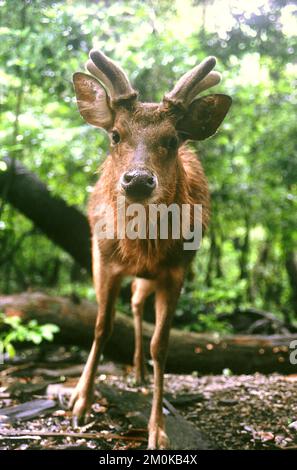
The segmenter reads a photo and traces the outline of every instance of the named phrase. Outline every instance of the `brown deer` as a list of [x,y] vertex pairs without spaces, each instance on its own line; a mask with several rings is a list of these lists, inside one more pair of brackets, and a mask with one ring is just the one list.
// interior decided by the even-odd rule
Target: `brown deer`
[[[96,226],[103,214],[97,208],[104,203],[115,208],[117,198],[120,194],[128,205],[137,202],[147,208],[150,203],[177,204],[202,205],[202,228],[206,229],[209,218],[209,193],[206,178],[198,158],[184,143],[188,140],[202,140],[214,134],[226,115],[231,104],[231,98],[222,94],[214,94],[196,98],[199,93],[219,83],[221,74],[212,70],[216,62],[215,57],[209,57],[184,75],[177,83],[171,92],[164,96],[162,103],[141,103],[123,70],[98,50],[92,50],[86,66],[91,75],[79,72],[74,74],[73,80],[80,114],[89,124],[104,129],[110,134],[111,150],[101,169],[101,175],[91,196],[88,214],[92,232],[93,275],[96,294],[99,305],[93,344],[84,370],[70,401],[70,406],[73,410],[74,421],[79,422],[86,416],[92,403],[93,387],[98,361],[112,330],[115,311],[114,305],[123,276],[132,275],[135,279],[132,284],[132,308],[135,326],[135,351],[134,360],[137,381],[143,381],[145,373],[142,340],[142,316],[144,301],[150,293],[155,292],[156,324],[150,347],[154,372],[154,383],[152,409],[148,427],[149,432],[148,449],[164,449],[169,447],[162,411],[164,370],[171,322],[187,270],[196,250],[185,251],[181,240],[171,238],[159,240],[119,238],[102,239],[96,236]],[[117,223],[117,213],[115,209],[115,223]]]

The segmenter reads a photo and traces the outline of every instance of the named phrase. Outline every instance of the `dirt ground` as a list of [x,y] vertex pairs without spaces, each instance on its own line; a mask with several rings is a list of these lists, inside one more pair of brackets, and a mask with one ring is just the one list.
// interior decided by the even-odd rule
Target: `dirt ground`
[[[26,351],[12,363],[3,364],[0,369],[0,449],[61,449],[145,449],[147,444],[146,417],[141,415],[141,409],[146,407],[149,411],[152,385],[138,387],[134,386],[132,369],[111,363],[103,363],[99,369],[96,387],[96,398],[88,423],[84,426],[74,429],[71,422],[71,414],[67,408],[67,398],[77,381],[83,366],[86,352],[62,348],[48,348],[46,352],[35,350]],[[277,374],[266,376],[259,374],[234,376],[229,370],[222,375],[207,376],[166,374],[165,386],[166,392],[165,413],[174,415],[176,420],[183,420],[203,434],[207,442],[211,443],[211,448],[222,449],[282,449],[297,448],[297,404],[296,397],[297,375],[282,376]]]

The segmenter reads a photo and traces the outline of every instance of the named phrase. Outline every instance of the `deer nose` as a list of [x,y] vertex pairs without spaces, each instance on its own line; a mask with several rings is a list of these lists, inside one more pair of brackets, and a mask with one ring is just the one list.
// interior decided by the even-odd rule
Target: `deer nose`
[[147,170],[143,169],[134,169],[124,173],[121,178],[120,182],[122,187],[125,191],[127,195],[133,197],[137,198],[141,198],[148,197],[152,193],[156,186],[157,182],[156,176],[151,172]]

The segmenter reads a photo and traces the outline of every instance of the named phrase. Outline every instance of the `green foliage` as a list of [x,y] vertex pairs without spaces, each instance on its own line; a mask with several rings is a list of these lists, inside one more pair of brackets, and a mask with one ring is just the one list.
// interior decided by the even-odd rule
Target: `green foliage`
[[199,332],[207,331],[232,332],[232,328],[226,320],[222,321],[220,314],[232,313],[236,305],[244,306],[243,298],[247,283],[243,280],[236,284],[227,284],[224,279],[216,278],[211,286],[202,285],[198,288],[193,282],[186,283],[185,290],[180,299],[176,313],[175,325],[186,325],[186,329]]
[[24,324],[21,318],[17,316],[7,316],[0,312],[0,357],[5,351],[12,358],[15,354],[15,347],[16,343],[25,342],[31,342],[36,345],[40,344],[43,340],[52,341],[55,333],[59,332],[59,327],[53,324],[49,324],[39,325],[36,320],[30,320],[28,323]]
[[[238,303],[295,315],[297,306],[293,301],[296,282],[289,274],[287,260],[295,250],[297,238],[296,218],[297,198],[296,63],[296,4],[281,0],[259,1],[254,11],[247,2],[227,1],[199,2],[190,0],[160,1],[127,0],[88,2],[83,1],[17,0],[1,0],[0,7],[2,22],[0,26],[1,51],[0,82],[1,93],[0,150],[0,171],[4,171],[1,156],[9,155],[19,159],[49,185],[52,192],[61,196],[68,202],[85,210],[88,196],[97,177],[96,171],[108,151],[108,140],[105,134],[84,124],[77,111],[71,81],[72,72],[83,69],[89,49],[97,45],[124,67],[143,100],[159,100],[181,75],[208,54],[216,55],[224,79],[216,91],[226,93],[234,97],[231,111],[216,137],[196,145],[208,178],[212,195],[212,223],[194,266],[193,294],[184,293],[179,311],[191,309],[191,313],[177,317],[179,324],[191,324],[194,329],[223,327],[218,319],[221,312],[230,312]],[[66,254],[48,240],[24,217],[5,204],[0,223],[0,291],[8,292],[41,287],[63,293],[78,292],[91,298],[89,279]]]

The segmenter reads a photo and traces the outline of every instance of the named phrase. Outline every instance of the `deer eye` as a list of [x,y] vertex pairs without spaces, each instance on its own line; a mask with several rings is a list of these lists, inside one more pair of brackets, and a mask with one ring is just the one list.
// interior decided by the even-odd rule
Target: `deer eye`
[[119,132],[117,130],[113,130],[111,133],[111,137],[112,143],[113,144],[115,145],[119,143],[121,139]]
[[168,148],[172,150],[176,150],[178,146],[178,138],[175,136],[173,136],[169,138],[167,144]]
[[168,137],[164,137],[161,142],[162,147],[163,147],[169,150],[173,151],[177,149],[178,145],[178,138],[175,136],[170,136]]

